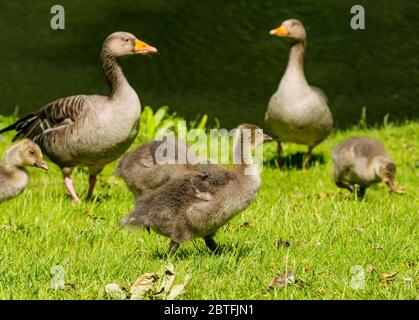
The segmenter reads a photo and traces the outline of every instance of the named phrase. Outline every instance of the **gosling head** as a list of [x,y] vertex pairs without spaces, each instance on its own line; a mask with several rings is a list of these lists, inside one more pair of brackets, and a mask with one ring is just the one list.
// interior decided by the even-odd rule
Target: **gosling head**
[[382,157],[378,157],[375,161],[375,169],[376,175],[379,179],[387,184],[392,191],[396,191],[398,190],[397,186],[395,182],[396,167],[394,163],[392,163],[389,159]]
[[294,42],[305,42],[306,40],[306,32],[302,22],[296,19],[289,19],[282,22],[283,23],[279,27],[270,31],[271,36],[272,35],[290,39]]
[[6,151],[6,157],[8,164],[18,167],[24,167],[31,166],[43,169],[48,171],[48,167],[46,163],[43,159],[42,153],[40,148],[37,144],[32,141],[28,139],[24,139],[13,146]]
[[238,133],[240,137],[241,137],[244,144],[249,143],[250,143],[251,149],[252,151],[262,144],[269,141],[272,141],[272,137],[264,133],[262,129],[255,125],[251,124],[243,124],[238,127]]
[[124,32],[116,32],[109,35],[105,40],[103,44],[103,51],[105,51],[111,55],[117,58],[137,54],[141,55],[145,55],[157,53],[157,49],[138,39],[134,35],[130,33]]

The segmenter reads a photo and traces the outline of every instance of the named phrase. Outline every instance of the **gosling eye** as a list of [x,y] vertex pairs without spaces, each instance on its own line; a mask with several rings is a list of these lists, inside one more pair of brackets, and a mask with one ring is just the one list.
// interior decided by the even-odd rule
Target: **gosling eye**
[[31,155],[35,155],[35,151],[33,150],[29,150],[29,154]]

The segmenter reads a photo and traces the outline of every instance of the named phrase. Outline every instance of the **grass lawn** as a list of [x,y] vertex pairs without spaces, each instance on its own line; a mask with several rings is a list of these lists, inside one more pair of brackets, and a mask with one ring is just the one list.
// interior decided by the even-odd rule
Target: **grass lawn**
[[[117,222],[133,208],[133,198],[120,179],[111,175],[116,164],[109,165],[100,177],[94,202],[74,205],[66,194],[58,168],[51,163],[49,173],[30,168],[31,183],[21,196],[0,205],[0,299],[106,299],[104,286],[115,281],[128,290],[137,278],[147,272],[162,272],[169,262],[173,263],[179,282],[190,272],[192,277],[180,299],[418,299],[419,241],[418,180],[419,152],[419,123],[406,123],[399,126],[389,125],[381,129],[341,131],[335,133],[315,150],[317,161],[305,172],[291,165],[281,172],[273,166],[265,165],[262,176],[262,184],[257,200],[245,211],[219,230],[215,239],[224,249],[223,254],[212,254],[200,239],[184,244],[173,258],[168,258],[166,254],[169,240],[152,232],[123,230]],[[398,166],[396,181],[407,190],[404,195],[391,194],[383,184],[370,187],[363,201],[347,197],[347,191],[337,189],[332,180],[331,148],[349,136],[361,134],[380,138]],[[270,279],[290,269],[299,281],[288,285],[282,289],[267,289]],[[51,269],[56,263],[65,269],[65,290],[51,290]],[[351,283],[353,266],[363,266],[365,280],[363,289],[353,289]],[[84,196],[87,191],[87,173],[80,169],[73,174],[76,189]],[[306,147],[286,144],[285,156],[304,151]],[[4,152],[11,140],[11,135],[0,137],[0,153]],[[274,157],[275,144],[265,145],[265,157]],[[289,240],[290,246],[277,246],[277,240]],[[383,274],[396,273],[385,282]]]

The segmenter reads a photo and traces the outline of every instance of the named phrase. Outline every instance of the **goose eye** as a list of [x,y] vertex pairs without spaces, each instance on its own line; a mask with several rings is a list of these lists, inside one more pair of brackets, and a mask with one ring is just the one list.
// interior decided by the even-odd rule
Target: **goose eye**
[[31,155],[35,155],[35,151],[33,150],[29,150],[29,154]]

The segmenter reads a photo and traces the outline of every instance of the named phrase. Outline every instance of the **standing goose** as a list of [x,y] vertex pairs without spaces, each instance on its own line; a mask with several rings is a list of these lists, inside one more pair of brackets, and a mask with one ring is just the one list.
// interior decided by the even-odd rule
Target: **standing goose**
[[248,206],[255,198],[260,185],[260,179],[258,170],[253,162],[251,154],[253,149],[265,141],[271,141],[270,137],[264,134],[256,125],[241,125],[237,131],[233,145],[234,159],[241,159],[231,170],[213,164],[201,165],[200,171],[190,173],[170,181],[146,196],[137,200],[135,210],[130,214],[121,220],[122,226],[142,227],[147,229],[151,228],[158,233],[170,238],[169,254],[175,253],[180,244],[196,237],[204,238],[206,245],[213,251],[217,247],[213,237],[216,231],[223,225]]
[[30,166],[41,168],[48,171],[48,167],[43,159],[41,151],[38,145],[28,139],[24,139],[6,150],[6,162],[4,165],[0,164],[0,203],[15,197],[23,191],[29,182],[29,176],[25,168],[25,167]]
[[141,110],[141,106],[138,96],[125,77],[118,60],[121,57],[137,54],[147,54],[156,53],[157,49],[137,39],[134,35],[124,32],[117,32],[110,35],[105,39],[101,53],[101,60],[104,73],[111,90],[110,96],[88,95],[73,96],[53,101],[37,111],[26,116],[10,126],[0,131],[0,133],[15,129],[17,133],[13,140],[26,137],[38,143],[44,153],[61,168],[65,185],[73,200],[78,202],[79,198],[74,188],[70,177],[73,170],[76,166],[86,166],[90,170],[88,199],[92,198],[97,175],[102,171],[105,165],[116,159],[127,150],[137,135]]
[[[393,191],[397,193],[403,193],[403,188],[399,189],[394,181],[396,172],[396,167],[389,157],[381,143],[377,140],[370,139],[365,137],[354,137],[336,146],[332,154],[334,166],[334,178],[335,182],[338,187],[347,189],[354,193],[356,190],[359,197],[363,197],[367,188],[372,184],[384,181],[389,187]],[[360,187],[357,191],[355,187],[357,185]]]
[[327,98],[322,90],[316,87],[310,86],[307,82],[304,72],[304,53],[306,49],[307,42],[306,33],[303,24],[299,21],[295,19],[290,19],[283,22],[281,26],[276,29],[269,31],[271,35],[283,37],[290,39],[291,45],[287,68],[280,82],[278,89],[270,99],[267,111],[265,115],[265,122],[272,132],[278,141],[278,165],[282,165],[281,155],[282,149],[281,142],[291,142],[308,145],[308,151],[305,157],[303,167],[306,168],[312,156],[313,148],[321,142],[330,134],[333,124],[333,117],[327,104],[328,102]]

